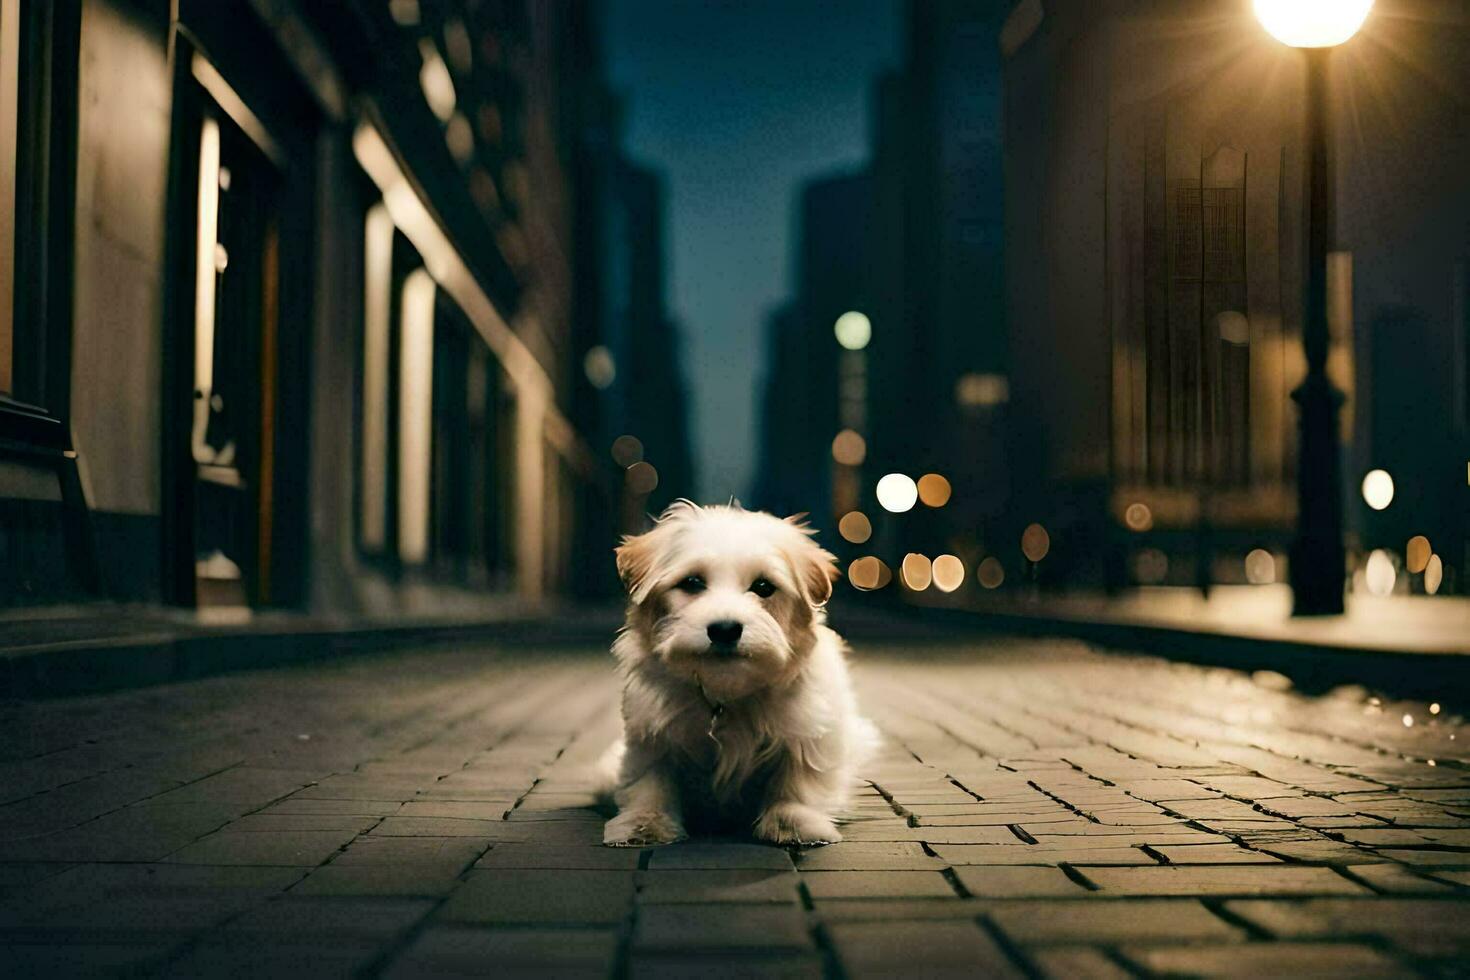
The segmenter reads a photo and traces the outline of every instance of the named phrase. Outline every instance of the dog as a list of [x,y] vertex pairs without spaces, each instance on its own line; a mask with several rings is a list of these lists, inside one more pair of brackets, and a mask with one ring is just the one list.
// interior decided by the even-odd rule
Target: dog
[[826,625],[825,607],[838,574],[834,556],[818,546],[799,518],[784,519],[732,505],[704,507],[683,499],[671,505],[646,533],[625,538],[615,551],[617,568],[628,593],[627,619],[612,648],[623,679],[623,739],[608,752],[617,815],[605,824],[604,844],[623,847],[663,845],[687,838],[686,823],[706,832],[747,832],[774,844],[821,845],[842,839],[834,819],[846,804],[856,770],[878,745],[877,729],[859,714],[840,637]]

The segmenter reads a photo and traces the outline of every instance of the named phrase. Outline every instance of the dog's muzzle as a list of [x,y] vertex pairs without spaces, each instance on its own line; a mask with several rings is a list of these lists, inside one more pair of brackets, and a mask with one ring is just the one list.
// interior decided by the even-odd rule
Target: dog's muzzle
[[709,653],[719,656],[739,656],[738,644],[743,631],[743,626],[740,622],[731,620],[714,621],[708,625],[706,631],[710,641]]

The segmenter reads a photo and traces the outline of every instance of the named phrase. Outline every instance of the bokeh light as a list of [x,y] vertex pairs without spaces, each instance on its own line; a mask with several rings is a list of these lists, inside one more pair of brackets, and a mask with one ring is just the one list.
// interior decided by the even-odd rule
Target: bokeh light
[[914,480],[906,475],[898,473],[890,473],[881,478],[876,485],[876,495],[881,507],[893,513],[903,513],[912,509],[918,498],[918,488]]
[[918,553],[909,553],[904,558],[901,564],[900,573],[904,585],[913,591],[925,591],[932,582],[932,564],[926,556]]
[[1250,584],[1257,585],[1273,584],[1276,580],[1276,573],[1275,560],[1271,553],[1263,549],[1257,548],[1248,553],[1244,561],[1246,579]]
[[1153,516],[1150,508],[1142,502],[1135,502],[1128,505],[1124,514],[1124,522],[1129,529],[1135,532],[1144,532],[1150,530],[1153,526]]
[[1009,381],[1004,375],[980,373],[966,373],[957,380],[955,388],[955,397],[958,406],[971,408],[992,407],[1009,401]]
[[1050,536],[1044,527],[1037,523],[1033,523],[1024,530],[1021,539],[1021,549],[1026,558],[1033,563],[1038,563],[1044,559],[1050,550]]
[[1366,564],[1364,579],[1365,587],[1370,594],[1377,596],[1387,596],[1393,592],[1397,579],[1397,575],[1393,560],[1384,549],[1375,549],[1370,554]]
[[870,539],[872,532],[872,526],[868,517],[860,511],[852,511],[843,516],[839,521],[838,530],[843,539],[851,543],[858,544],[864,543]]
[[925,505],[934,508],[943,507],[949,500],[952,494],[952,488],[948,480],[940,474],[930,473],[922,476],[917,482],[917,490],[919,498]]
[[965,575],[965,569],[961,560],[956,555],[944,554],[935,558],[932,564],[932,577],[934,586],[942,592],[949,593],[954,592],[962,585]]
[[1441,557],[1432,553],[1426,564],[1424,572],[1424,589],[1427,594],[1436,595],[1443,583],[1443,565]]
[[611,447],[611,456],[619,466],[626,468],[643,460],[644,454],[644,446],[637,437],[625,434],[616,438]]
[[635,494],[644,495],[652,492],[657,487],[659,480],[658,472],[651,464],[645,461],[640,461],[627,468],[625,477],[629,490]]
[[1385,470],[1375,469],[1368,472],[1363,479],[1361,489],[1363,498],[1369,507],[1377,511],[1382,511],[1390,505],[1394,497],[1395,488],[1392,478]]
[[990,556],[981,561],[976,571],[977,579],[983,588],[988,590],[998,588],[1004,581],[1004,570],[1001,562],[995,556]]
[[839,344],[846,349],[855,351],[865,349],[871,340],[872,329],[870,319],[861,312],[849,311],[839,316],[834,325],[834,334]]
[[1282,43],[1294,47],[1331,47],[1345,42],[1353,37],[1362,26],[1373,6],[1374,0],[1254,0],[1254,11],[1260,23],[1271,36]]
[[1133,570],[1135,579],[1142,585],[1156,585],[1164,582],[1168,575],[1169,563],[1167,555],[1161,550],[1156,548],[1146,548],[1139,551],[1133,558]]
[[1431,543],[1427,537],[1422,535],[1416,535],[1407,542],[1405,554],[1405,566],[1408,572],[1416,574],[1425,571],[1432,553]]
[[583,362],[584,372],[589,382],[597,389],[604,390],[610,387],[616,379],[616,366],[613,356],[606,346],[598,345],[588,349]]
[[866,443],[862,435],[851,429],[844,429],[835,436],[832,443],[831,450],[834,460],[840,464],[850,466],[858,466],[863,462],[866,456]]
[[848,575],[850,583],[856,588],[863,591],[870,591],[884,588],[891,580],[891,572],[881,560],[872,556],[863,556],[849,564]]

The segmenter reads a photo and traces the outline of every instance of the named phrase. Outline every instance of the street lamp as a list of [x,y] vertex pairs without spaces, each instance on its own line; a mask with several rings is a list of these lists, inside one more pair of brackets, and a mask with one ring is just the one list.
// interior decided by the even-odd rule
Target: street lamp
[[1331,48],[1350,39],[1362,25],[1374,0],[1254,0],[1255,15],[1269,34],[1286,45],[1303,49],[1306,64],[1307,182],[1307,267],[1302,338],[1306,363],[1306,377],[1292,395],[1299,409],[1298,504],[1297,534],[1291,550],[1290,571],[1295,615],[1329,615],[1343,612],[1344,564],[1342,497],[1338,418],[1342,397],[1325,373],[1330,338],[1327,319],[1327,252],[1333,236],[1327,112],[1327,65]]

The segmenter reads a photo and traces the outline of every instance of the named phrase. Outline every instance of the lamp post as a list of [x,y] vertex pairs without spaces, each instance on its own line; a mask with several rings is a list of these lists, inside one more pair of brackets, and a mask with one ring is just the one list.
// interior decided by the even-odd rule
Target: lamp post
[[1327,69],[1331,48],[1350,39],[1363,24],[1374,0],[1254,0],[1255,15],[1269,34],[1286,45],[1303,49],[1306,63],[1306,129],[1307,259],[1302,336],[1307,372],[1300,386],[1291,393],[1299,412],[1298,495],[1297,533],[1291,549],[1290,572],[1295,616],[1342,614],[1345,570],[1341,473],[1338,419],[1342,396],[1325,373],[1330,339],[1327,315],[1327,255],[1334,232],[1327,113]]

